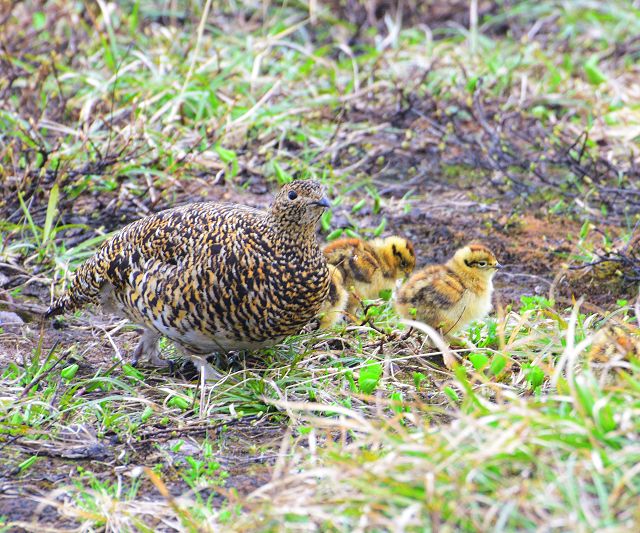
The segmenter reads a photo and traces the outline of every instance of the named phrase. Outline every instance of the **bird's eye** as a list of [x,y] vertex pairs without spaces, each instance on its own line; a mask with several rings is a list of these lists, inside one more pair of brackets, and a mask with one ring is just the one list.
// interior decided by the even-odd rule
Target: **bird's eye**
[[485,261],[478,261],[477,263],[478,267],[483,268],[487,267],[487,262]]
[[291,190],[293,191],[289,191],[288,196],[289,199],[291,200],[295,200],[298,196],[298,195],[295,191]]

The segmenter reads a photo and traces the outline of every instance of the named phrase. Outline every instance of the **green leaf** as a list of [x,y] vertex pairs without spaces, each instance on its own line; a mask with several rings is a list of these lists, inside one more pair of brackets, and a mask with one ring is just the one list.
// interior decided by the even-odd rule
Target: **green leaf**
[[609,432],[615,430],[617,426],[616,421],[615,423],[614,413],[610,403],[607,403],[599,409],[596,413],[594,413],[596,422],[603,432]]
[[127,376],[137,381],[144,381],[144,374],[138,370],[134,367],[128,364],[124,364],[123,367],[123,373]]
[[469,355],[469,359],[477,372],[482,371],[486,367],[489,362],[489,358],[485,354],[479,353],[473,353]]
[[373,233],[374,237],[378,237],[383,233],[385,229],[387,224],[387,220],[386,217],[383,217],[379,225],[374,229]]
[[43,29],[46,25],[46,14],[40,11],[38,11],[32,14],[32,25],[34,29],[38,31]]
[[343,229],[339,228],[333,231],[326,237],[327,241],[330,241],[335,240],[341,237],[343,233]]
[[292,182],[294,178],[282,168],[278,163],[274,161],[273,164],[274,169],[277,181],[281,185]]
[[22,471],[26,470],[34,464],[38,458],[38,456],[32,456],[24,461],[18,465],[18,468]]
[[403,396],[402,392],[395,391],[390,395],[391,405],[391,409],[396,413],[408,412],[408,407],[404,405],[403,400]]
[[374,214],[378,214],[380,212],[381,206],[381,200],[379,195],[376,190],[374,193],[371,193],[374,199],[373,209],[372,210]]
[[110,71],[114,71],[116,67],[116,61],[114,55],[114,51],[105,37],[101,37],[101,41],[103,50],[103,55],[105,62]]
[[457,393],[452,387],[448,386],[446,386],[443,390],[444,392],[451,400],[455,402],[459,402],[459,397]]
[[189,402],[185,399],[181,397],[177,396],[174,396],[168,400],[167,405],[170,407],[174,408],[178,408],[182,410],[187,410],[189,407]]
[[378,317],[381,315],[381,311],[380,307],[373,305],[372,304],[367,311],[367,317]]
[[390,301],[393,293],[393,289],[386,289],[379,291],[379,297],[384,300],[386,301]]
[[228,165],[231,165],[231,173],[230,177],[235,177],[239,171],[239,167],[237,155],[234,151],[226,149],[220,146],[216,146],[215,150],[218,154],[223,162]]
[[134,5],[130,16],[128,21],[129,23],[129,29],[131,34],[134,36],[138,28],[139,22],[139,16],[140,0],[136,0]]
[[421,385],[422,381],[427,380],[426,375],[420,372],[413,372],[413,379],[414,385],[417,390],[419,390]]
[[322,215],[320,221],[322,230],[326,232],[330,230],[331,226],[332,214],[333,212],[330,210],[326,210]]
[[18,198],[21,208],[36,242],[41,242],[39,233],[40,229],[36,226],[32,218],[21,192],[18,192]]
[[537,366],[531,365],[528,369],[526,377],[526,380],[532,387],[534,389],[540,386],[544,381],[545,375],[543,370]]
[[584,67],[583,66],[587,80],[587,81],[593,85],[598,85],[604,82],[608,79],[606,75],[600,68],[598,64],[598,56],[592,56],[585,62]]
[[358,378],[358,385],[361,392],[365,394],[371,394],[377,387],[383,372],[382,365],[378,362],[371,362],[361,369]]
[[506,358],[500,354],[496,354],[492,359],[490,367],[490,371],[492,375],[496,376],[500,374],[506,365]]
[[350,388],[352,392],[356,392],[358,390],[353,376],[353,371],[349,370],[345,372],[345,377],[347,380],[349,384]]
[[47,208],[43,233],[43,240],[42,244],[46,245],[49,241],[53,227],[54,219],[57,213],[57,206],[59,198],[59,188],[57,183],[55,183],[50,191]]
[[356,213],[362,209],[366,204],[366,199],[363,198],[355,204],[352,208],[352,212],[355,213]]
[[68,366],[61,371],[61,377],[67,381],[73,379],[73,378],[76,374],[79,368],[79,365],[74,363],[73,365]]
[[153,414],[153,410],[150,406],[146,406],[141,416],[141,420],[142,422],[146,422],[152,415]]

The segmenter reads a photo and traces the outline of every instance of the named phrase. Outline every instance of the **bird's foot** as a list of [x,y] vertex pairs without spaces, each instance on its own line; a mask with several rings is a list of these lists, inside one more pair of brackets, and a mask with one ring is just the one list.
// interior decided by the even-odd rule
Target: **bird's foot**
[[188,356],[205,381],[218,381],[222,377],[222,373],[220,372],[210,364],[207,362],[206,358],[193,355]]
[[322,329],[322,317],[316,317],[313,319],[302,328],[301,333],[304,334],[309,334]]
[[152,331],[145,330],[138,344],[133,352],[131,366],[137,367],[141,359],[145,359],[153,366],[164,368],[168,367],[171,369],[173,365],[172,361],[160,357],[160,349],[159,344],[160,336]]

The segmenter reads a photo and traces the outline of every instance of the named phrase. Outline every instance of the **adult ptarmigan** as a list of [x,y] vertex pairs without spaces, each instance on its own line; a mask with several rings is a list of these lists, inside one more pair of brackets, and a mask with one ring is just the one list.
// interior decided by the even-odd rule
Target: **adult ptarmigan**
[[297,332],[316,315],[328,294],[330,278],[325,258],[317,243],[315,232],[320,215],[329,206],[323,186],[315,180],[301,180],[284,185],[268,210],[262,211],[239,205],[208,202],[192,204],[164,211],[133,222],[103,243],[98,252],[79,267],[72,282],[62,296],[55,300],[46,313],[47,317],[75,310],[87,304],[102,304],[103,308],[128,318],[145,329],[133,358],[146,357],[154,364],[162,365],[158,343],[161,336],[169,337],[199,367],[211,372],[201,355],[232,350],[253,350],[272,345]]

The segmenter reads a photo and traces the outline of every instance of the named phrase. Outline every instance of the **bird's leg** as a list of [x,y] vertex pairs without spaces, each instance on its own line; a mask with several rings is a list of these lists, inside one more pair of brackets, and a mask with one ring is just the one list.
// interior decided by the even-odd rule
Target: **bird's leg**
[[465,341],[457,336],[449,334],[444,334],[443,337],[452,349],[453,348],[462,348],[466,347],[466,345]]
[[207,362],[206,357],[203,357],[192,354],[184,354],[191,360],[194,365],[203,376],[205,381],[215,381],[219,380],[223,375],[219,372]]
[[405,334],[401,336],[398,340],[400,341],[404,341],[409,339],[413,333],[414,332],[414,328],[411,326],[406,332]]
[[226,370],[229,368],[229,358],[227,352],[216,352],[214,356],[214,366],[221,369]]
[[133,353],[132,366],[137,366],[141,357],[150,362],[153,366],[162,367],[170,366],[170,362],[159,357],[160,351],[159,345],[160,335],[152,330],[145,329],[141,338]]
[[445,334],[444,337],[447,342],[451,348],[455,349],[459,348],[460,349],[468,348],[473,349],[478,349],[472,341],[468,339],[464,339],[455,335]]
[[233,365],[237,369],[242,369],[245,363],[250,350],[242,350],[237,352],[236,356],[231,359],[230,364],[230,369]]
[[476,350],[476,346],[471,341],[463,339],[457,336],[445,333],[444,338],[450,348],[443,356],[443,358],[445,365],[448,369],[452,369],[461,357],[461,355],[457,353],[457,351],[471,348]]

